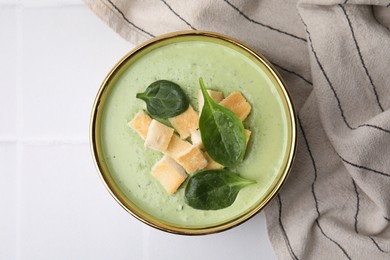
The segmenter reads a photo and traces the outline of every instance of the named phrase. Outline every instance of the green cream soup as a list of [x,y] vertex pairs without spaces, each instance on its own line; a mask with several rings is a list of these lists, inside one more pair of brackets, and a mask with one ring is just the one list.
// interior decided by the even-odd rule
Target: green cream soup
[[[109,82],[109,93],[103,103],[103,111],[100,123],[100,136],[103,160],[113,180],[123,195],[145,214],[152,216],[164,223],[181,227],[210,227],[236,218],[252,209],[266,198],[275,187],[283,174],[291,147],[290,133],[291,121],[285,99],[274,78],[264,65],[250,57],[247,53],[232,44],[228,44],[218,40],[202,40],[196,37],[177,42],[172,41],[167,44],[156,44],[143,50],[132,58],[125,61]],[[225,98],[231,91],[241,91],[252,106],[251,114],[244,122],[244,126],[252,131],[244,161],[234,171],[243,177],[257,181],[257,183],[249,186],[240,191],[233,205],[224,209],[213,211],[196,210],[185,204],[184,199],[185,182],[174,195],[169,196],[158,182],[151,175],[151,167],[164,155],[144,146],[144,141],[136,132],[128,127],[127,123],[140,111],[146,109],[144,102],[136,98],[136,93],[144,91],[149,84],[161,79],[169,80],[179,84],[189,97],[193,107],[198,110],[197,98],[200,76],[208,88],[224,92]]]

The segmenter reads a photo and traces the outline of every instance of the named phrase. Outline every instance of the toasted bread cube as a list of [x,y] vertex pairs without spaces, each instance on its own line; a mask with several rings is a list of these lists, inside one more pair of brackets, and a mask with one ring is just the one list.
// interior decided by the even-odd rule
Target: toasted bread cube
[[205,151],[204,156],[206,159],[208,163],[206,167],[203,169],[206,170],[223,169],[224,167],[224,166],[213,160],[207,152],[206,153]]
[[191,128],[190,132],[191,136],[191,140],[192,144],[200,149],[203,149],[204,147],[201,137],[200,131],[199,129],[195,130],[192,130]]
[[207,161],[204,156],[200,149],[194,146],[189,147],[191,148],[184,150],[178,157],[177,155],[176,161],[185,169],[188,174],[191,174],[198,170],[200,170],[206,167],[207,165]]
[[231,94],[220,102],[221,105],[231,110],[243,121],[246,119],[249,114],[251,110],[251,106],[246,100],[244,96],[239,92],[232,92]]
[[199,120],[197,112],[193,109],[191,105],[190,105],[188,109],[186,111],[179,115],[175,117],[171,118],[168,119],[172,125],[177,131],[182,139],[187,139],[190,135],[190,131],[191,129],[195,130],[199,128]]
[[[207,90],[208,93],[213,100],[217,103],[218,103],[224,99],[224,95],[223,92],[210,90]],[[202,110],[204,104],[204,100],[203,95],[201,91],[199,91],[198,94],[198,110],[200,115]]]
[[143,111],[138,112],[136,115],[128,124],[129,127],[133,129],[144,139],[146,139],[148,129],[152,121],[152,119]]
[[158,121],[153,119],[149,127],[145,140],[144,146],[161,152],[165,152],[168,147],[169,144],[174,132],[174,129],[167,126],[163,124]]
[[187,141],[181,139],[178,135],[174,134],[172,137],[167,149],[166,148],[165,154],[176,160],[177,157],[185,150],[191,148],[192,144]]
[[251,131],[249,129],[245,129],[246,144],[248,144],[251,134]]
[[151,174],[157,179],[170,196],[177,190],[187,177],[184,168],[182,167],[176,162],[171,158],[166,155],[153,166]]

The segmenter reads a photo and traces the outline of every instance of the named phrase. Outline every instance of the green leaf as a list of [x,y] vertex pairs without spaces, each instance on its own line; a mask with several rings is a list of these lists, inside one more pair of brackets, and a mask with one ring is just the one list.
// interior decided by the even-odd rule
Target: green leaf
[[204,104],[199,122],[199,126],[202,140],[206,150],[212,159],[221,164],[228,167],[234,166],[242,161],[245,153],[246,145],[246,141],[244,127],[241,121],[235,113],[228,109],[218,104],[209,96],[201,77],[199,80],[204,100]]
[[179,85],[167,80],[159,80],[149,85],[146,90],[142,93],[137,93],[136,97],[145,101],[147,106],[147,110],[151,116],[164,119],[177,116],[187,110],[189,106],[189,101],[186,95]]
[[257,181],[245,179],[227,170],[206,170],[208,171],[199,172],[193,175],[189,180],[185,190],[185,202],[190,206],[196,209],[207,210],[216,210],[228,207],[228,206],[232,205],[236,198],[239,191],[243,188],[254,183]]

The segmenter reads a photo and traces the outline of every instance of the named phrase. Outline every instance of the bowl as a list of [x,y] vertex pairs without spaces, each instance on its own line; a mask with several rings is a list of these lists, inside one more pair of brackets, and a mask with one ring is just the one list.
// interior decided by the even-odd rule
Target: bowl
[[[137,219],[153,227],[170,233],[192,235],[209,234],[226,230],[244,222],[264,208],[277,193],[286,179],[293,162],[296,148],[296,118],[291,98],[281,77],[269,62],[262,55],[245,44],[228,36],[212,32],[202,31],[181,31],[163,35],[152,39],[135,48],[117,63],[104,80],[97,94],[93,108],[90,126],[90,142],[94,160],[98,171],[106,187],[115,200],[128,212]],[[165,79],[179,84],[190,98],[191,105],[196,109],[199,77],[202,77],[207,87],[224,92],[225,96],[234,91],[240,91],[252,106],[251,114],[244,122],[244,126],[250,129],[252,133],[243,163],[233,169],[243,177],[256,180],[256,184],[248,186],[240,191],[234,203],[229,207],[218,210],[196,210],[187,205],[184,200],[184,184],[170,197],[151,175],[151,167],[161,158],[163,154],[144,147],[142,138],[126,125],[138,112],[145,109],[145,104],[135,97],[136,93],[144,91],[148,85],[157,80]]]

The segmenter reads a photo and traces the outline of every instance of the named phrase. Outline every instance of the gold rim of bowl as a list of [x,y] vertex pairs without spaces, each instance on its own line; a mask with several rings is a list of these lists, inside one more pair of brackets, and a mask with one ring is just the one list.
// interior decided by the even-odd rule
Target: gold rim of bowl
[[[252,217],[267,205],[276,195],[284,183],[290,171],[295,155],[297,142],[296,127],[296,116],[290,95],[283,80],[279,74],[269,61],[256,51],[242,42],[228,36],[213,32],[196,30],[194,31],[181,31],[165,34],[154,38],[136,47],[121,59],[108,74],[101,85],[94,102],[90,124],[90,143],[94,161],[100,176],[108,191],[119,204],[128,212],[133,216],[144,223],[160,230],[176,234],[191,235],[199,235],[210,234],[223,231],[239,225]],[[289,117],[291,133],[289,133],[291,138],[289,146],[289,153],[284,167],[281,171],[282,173],[271,191],[267,194],[266,198],[259,203],[249,211],[227,222],[208,227],[187,227],[175,226],[156,219],[137,208],[131,201],[129,201],[112,179],[103,159],[100,141],[100,131],[99,127],[100,119],[103,109],[101,100],[105,97],[110,81],[125,63],[125,62],[144,49],[159,42],[174,38],[187,36],[199,36],[215,38],[235,45],[247,52],[263,64],[268,70],[277,83],[286,102],[287,112]]]

